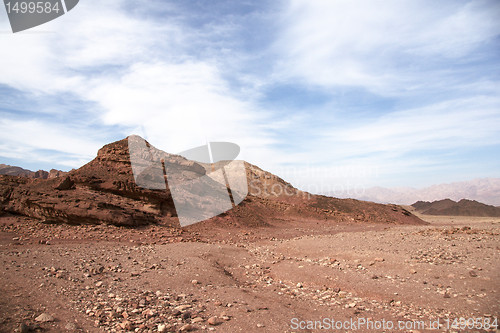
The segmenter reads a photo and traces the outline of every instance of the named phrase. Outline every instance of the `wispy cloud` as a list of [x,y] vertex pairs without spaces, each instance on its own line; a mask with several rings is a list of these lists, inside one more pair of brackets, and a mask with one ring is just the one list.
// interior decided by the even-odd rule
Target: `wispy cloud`
[[387,113],[371,121],[358,120],[357,125],[339,129],[332,133],[326,131],[325,135],[330,142],[337,142],[345,149],[344,153],[346,157],[352,156],[384,153],[400,155],[405,153],[431,150],[440,150],[488,145],[500,145],[500,113],[498,108],[500,104],[500,98],[480,97],[446,101],[423,107]]
[[285,29],[276,46],[282,51],[282,74],[287,81],[294,78],[302,79],[311,84],[329,87],[347,86],[364,88],[377,94],[391,95],[424,90],[428,91],[442,85],[442,80],[452,73],[462,72],[461,66],[454,66],[472,60],[479,55],[475,52],[478,47],[488,46],[498,36],[500,27],[497,19],[500,12],[500,5],[494,1],[460,2],[444,1],[438,6],[428,1],[307,1],[297,0],[291,1],[285,16]]

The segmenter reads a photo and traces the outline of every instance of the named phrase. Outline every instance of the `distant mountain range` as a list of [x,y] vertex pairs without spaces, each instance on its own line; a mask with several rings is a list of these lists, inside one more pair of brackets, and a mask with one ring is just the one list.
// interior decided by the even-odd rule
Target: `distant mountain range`
[[440,184],[420,189],[408,187],[402,188],[389,188],[377,187],[369,188],[359,195],[349,196],[344,196],[340,193],[327,193],[330,195],[342,198],[349,197],[361,200],[371,201],[381,203],[388,203],[410,205],[418,201],[432,201],[441,200],[447,198],[457,201],[463,199],[475,200],[489,205],[500,206],[500,178],[480,178],[469,181],[457,182],[446,184]]
[[430,215],[464,216],[498,217],[500,217],[500,208],[485,204],[472,200],[463,199],[457,202],[449,199],[442,200],[431,202],[418,201],[412,205],[419,213]]
[[67,173],[65,172],[54,169],[47,171],[43,170],[33,171],[21,168],[21,167],[7,165],[5,164],[0,164],[0,175],[19,176],[31,178],[49,179],[61,176]]

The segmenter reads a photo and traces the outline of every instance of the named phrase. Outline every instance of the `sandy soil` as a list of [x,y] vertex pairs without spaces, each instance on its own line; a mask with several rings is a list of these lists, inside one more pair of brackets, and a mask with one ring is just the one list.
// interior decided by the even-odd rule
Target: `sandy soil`
[[[499,290],[500,286],[500,219],[419,216],[431,224],[424,226],[401,226],[359,223],[337,225],[315,221],[290,221],[253,229],[206,229],[194,227],[184,232],[171,228],[153,227],[134,229],[105,226],[81,226],[45,225],[17,217],[0,217],[0,332],[7,332],[153,332],[204,331],[229,332],[320,332],[319,323],[348,322],[360,325],[331,330],[324,326],[322,331],[397,332],[479,332],[496,330],[447,328],[457,318],[476,318],[476,328],[500,316]],[[408,327],[399,327],[399,321]]]

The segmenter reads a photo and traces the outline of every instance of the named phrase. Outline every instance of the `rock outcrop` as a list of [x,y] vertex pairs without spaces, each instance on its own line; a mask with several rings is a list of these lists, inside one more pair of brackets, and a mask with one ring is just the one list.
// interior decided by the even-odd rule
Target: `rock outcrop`
[[[96,158],[79,169],[70,171],[62,177],[32,178],[7,175],[0,175],[0,213],[23,215],[50,223],[87,224],[109,224],[127,226],[138,226],[148,224],[156,224],[174,226],[179,225],[175,208],[169,188],[161,190],[144,189],[136,185],[131,165],[127,138],[104,146],[99,150]],[[316,219],[322,221],[348,222],[405,223],[425,223],[399,206],[378,204],[349,199],[342,199],[313,195],[299,190],[280,178],[245,162],[249,193],[243,201],[231,210],[209,219],[213,222],[251,226],[265,226],[271,221],[280,221],[308,219]],[[206,167],[196,162],[152,148],[153,153],[162,154],[174,168],[178,169],[180,178],[205,175]],[[203,197],[205,205],[214,205],[210,196]]]

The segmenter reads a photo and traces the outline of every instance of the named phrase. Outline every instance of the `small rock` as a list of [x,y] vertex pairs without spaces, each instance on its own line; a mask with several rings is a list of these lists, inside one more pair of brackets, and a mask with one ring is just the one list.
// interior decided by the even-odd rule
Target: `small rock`
[[159,331],[157,332],[165,332],[167,328],[165,324],[158,324],[157,330]]
[[142,312],[142,313],[145,317],[150,318],[148,317],[153,317],[155,315],[154,311],[150,309],[147,309]]
[[194,285],[200,284],[201,283],[197,280],[193,280],[190,282]]
[[19,332],[23,333],[27,333],[30,332],[30,328],[27,324],[23,323],[21,323],[19,330]]
[[195,323],[203,322],[204,320],[204,319],[200,317],[197,317],[195,318],[190,322]]
[[126,320],[119,324],[119,326],[123,329],[128,331],[132,330],[133,326],[132,328],[132,323],[130,321]]
[[258,323],[257,326],[258,328],[262,328],[266,326],[263,324]]
[[379,258],[375,258],[374,261],[377,262],[382,262],[386,260],[383,258],[377,257]]
[[40,322],[50,322],[54,321],[54,317],[46,313],[42,313],[42,314],[35,318],[35,321]]
[[187,325],[183,325],[180,329],[180,331],[191,331],[193,328],[194,327],[190,324],[185,324]]
[[174,310],[183,311],[187,309],[191,308],[191,305],[187,304],[183,304],[185,305],[180,305],[174,308],[176,309]]
[[75,331],[77,328],[76,324],[72,323],[68,323],[65,325],[65,329],[69,331]]
[[469,270],[469,275],[472,277],[477,277],[477,273],[473,270],[471,270],[470,272]]
[[211,325],[216,326],[214,325],[219,325],[221,323],[219,319],[215,316],[211,317],[207,320],[207,322],[210,326]]
[[303,286],[303,284],[299,282],[299,284],[298,282],[296,286],[298,287],[296,288],[302,288]]
[[103,282],[101,281],[99,281],[95,283],[96,288],[97,287],[101,287],[103,284]]
[[61,190],[69,190],[73,188],[74,188],[75,183],[73,182],[69,176],[67,176],[56,188],[56,189]]

